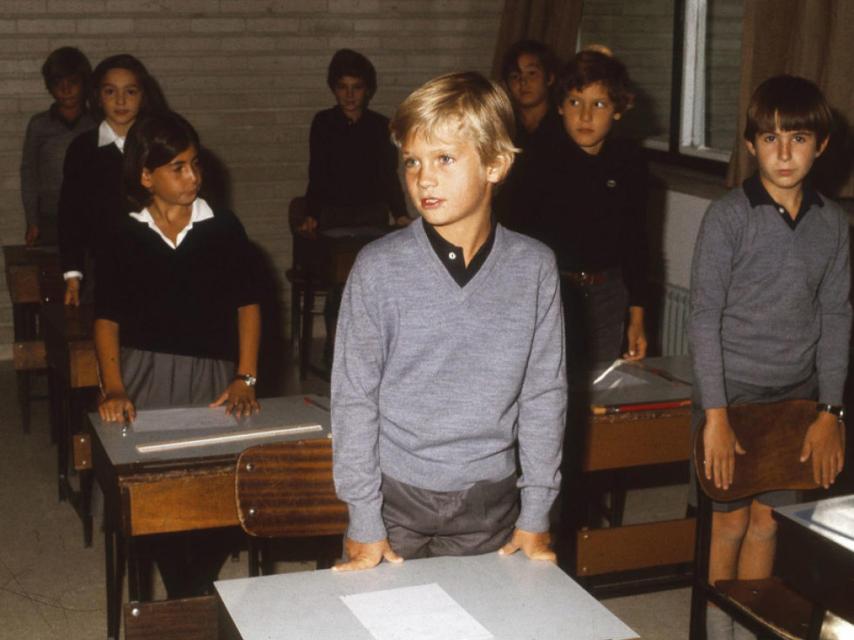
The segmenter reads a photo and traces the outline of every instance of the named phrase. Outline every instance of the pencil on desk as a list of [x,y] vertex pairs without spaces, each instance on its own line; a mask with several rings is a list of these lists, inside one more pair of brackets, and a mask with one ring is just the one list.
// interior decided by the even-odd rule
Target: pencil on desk
[[689,406],[692,400],[684,399],[681,400],[644,403],[617,405],[591,405],[591,413],[596,416],[645,411],[661,410]]

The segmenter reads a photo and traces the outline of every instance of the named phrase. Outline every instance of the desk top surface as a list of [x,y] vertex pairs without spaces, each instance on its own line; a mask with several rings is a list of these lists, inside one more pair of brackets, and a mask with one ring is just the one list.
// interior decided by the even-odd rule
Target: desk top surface
[[690,399],[692,380],[690,356],[668,356],[647,358],[639,362],[620,361],[619,365],[608,371],[613,363],[601,363],[593,369],[590,375],[590,405],[617,406],[631,404],[660,403]]
[[[90,413],[88,418],[113,467],[159,465],[169,462],[235,457],[243,450],[252,446],[274,442],[327,437],[330,432],[330,413],[322,407],[328,407],[328,398],[301,395],[285,397],[260,399],[261,411],[256,415],[239,419],[225,414],[223,408],[210,409],[206,406],[184,407],[138,412],[137,420],[125,430],[118,424],[102,422],[97,412]],[[320,425],[321,429],[315,432],[268,436],[146,453],[141,453],[136,447],[187,439],[248,432],[283,427],[295,427],[301,425]]]
[[814,502],[792,505],[775,509],[777,515],[813,532],[830,543],[837,545],[854,555],[854,495],[849,495]]
[[35,246],[31,247],[24,245],[3,245],[4,262],[7,266],[14,265],[39,265],[46,261],[58,261],[58,250],[56,246]]
[[[432,638],[470,640],[536,638],[540,640],[596,640],[637,638],[636,634],[553,564],[529,561],[519,553],[506,558],[493,553],[480,556],[436,558],[406,561],[399,565],[383,564],[369,571],[338,573],[330,570],[294,573],[216,582],[216,589],[243,640],[316,640],[321,637],[341,640],[427,640]],[[386,620],[397,617],[384,632],[375,626],[368,630],[372,615]],[[479,633],[449,633],[449,629],[465,629],[465,621],[481,629]],[[428,629],[420,634],[420,621]]]

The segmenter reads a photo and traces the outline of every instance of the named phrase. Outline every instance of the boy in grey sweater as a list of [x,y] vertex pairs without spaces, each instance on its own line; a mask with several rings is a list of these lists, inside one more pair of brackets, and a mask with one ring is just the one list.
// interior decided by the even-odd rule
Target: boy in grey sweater
[[[696,386],[693,427],[703,430],[706,458],[701,473],[726,490],[738,469],[738,454],[745,453],[728,423],[727,405],[798,398],[818,399],[818,416],[803,441],[800,464],[811,464],[815,481],[827,488],[843,468],[842,396],[847,370],[852,311],[849,301],[849,232],[847,218],[839,206],[817,193],[807,179],[813,163],[827,146],[832,116],[824,97],[812,82],[791,76],[777,76],[762,83],[751,98],[744,137],[749,151],[758,161],[759,173],[709,207],[698,235],[692,270],[690,337]],[[791,492],[774,492],[746,500],[714,504],[709,580],[760,579],[770,576],[774,556],[776,527],[771,508],[795,501]],[[716,608],[708,611],[709,638],[733,638],[732,621]]]
[[362,569],[405,558],[523,550],[530,558],[551,560],[548,512],[557,495],[566,409],[563,319],[554,255],[544,245],[494,224],[491,214],[491,192],[508,171],[516,151],[511,142],[513,111],[506,94],[477,73],[457,73],[436,78],[415,91],[401,104],[391,124],[392,137],[402,150],[407,189],[422,217],[407,228],[372,243],[360,253],[346,285],[339,318],[332,377],[332,417],[335,485],[340,498],[349,505],[350,523],[345,548],[348,560],[338,570]]

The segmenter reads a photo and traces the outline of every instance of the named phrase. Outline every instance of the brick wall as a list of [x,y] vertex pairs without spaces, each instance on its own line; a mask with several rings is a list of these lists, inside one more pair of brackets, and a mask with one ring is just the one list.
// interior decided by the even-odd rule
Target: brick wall
[[[283,272],[291,263],[291,242],[285,216],[288,200],[304,192],[307,178],[308,130],[313,113],[334,103],[325,81],[325,70],[333,51],[343,47],[355,48],[370,57],[378,71],[379,89],[370,107],[389,116],[404,96],[426,79],[446,71],[462,69],[490,70],[502,0],[0,0],[0,225],[0,240],[4,244],[22,243],[24,231],[18,172],[23,134],[29,116],[50,104],[39,71],[45,56],[57,46],[78,45],[95,64],[107,55],[126,51],[139,57],[159,80],[172,107],[186,116],[198,129],[205,145],[225,164],[230,175],[234,207],[252,237],[268,254],[284,287]],[[0,355],[8,356],[11,337],[11,310],[4,280],[0,280]],[[287,305],[287,293],[282,289],[280,300]]]

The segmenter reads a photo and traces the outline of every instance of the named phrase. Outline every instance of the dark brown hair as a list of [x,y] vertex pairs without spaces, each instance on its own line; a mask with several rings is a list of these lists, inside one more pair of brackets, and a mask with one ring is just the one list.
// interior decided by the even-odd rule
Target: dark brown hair
[[350,49],[340,49],[333,56],[330,62],[327,74],[327,84],[334,93],[336,83],[344,76],[349,76],[361,79],[365,83],[367,90],[367,99],[371,100],[377,89],[377,80],[376,71],[369,59],[362,54]]
[[200,141],[197,133],[188,121],[174,111],[138,118],[128,133],[124,149],[123,174],[123,185],[124,194],[132,211],[140,211],[151,203],[152,195],[141,183],[143,168],[152,171],[171,162],[177,156],[193,146],[201,154]]
[[622,113],[632,107],[634,96],[626,67],[614,57],[598,51],[589,49],[578,52],[561,70],[556,83],[555,96],[558,104],[562,104],[568,93],[573,90],[580,91],[585,87],[595,83],[600,82],[604,84],[617,113]]
[[509,80],[509,77],[511,73],[520,71],[518,62],[521,55],[528,54],[537,58],[547,78],[556,74],[558,67],[558,61],[552,49],[540,41],[529,39],[517,41],[508,48],[503,57],[501,69],[501,78],[506,84]]
[[747,141],[754,142],[757,135],[764,132],[774,132],[778,127],[782,131],[797,131],[801,130],[813,132],[819,145],[830,135],[833,122],[832,112],[819,88],[812,82],[804,78],[785,74],[768,78],[757,87],[752,96],[748,108],[744,137]]
[[75,78],[79,80],[83,88],[84,97],[89,89],[89,83],[92,70],[88,58],[78,48],[67,46],[56,49],[49,54],[42,67],[41,71],[46,87],[50,91],[66,78]]
[[168,105],[160,87],[156,80],[148,71],[141,61],[129,54],[118,54],[102,60],[96,67],[92,74],[89,102],[89,109],[97,121],[104,120],[104,113],[100,103],[100,86],[109,70],[116,69],[123,69],[133,73],[142,93],[142,100],[138,117],[153,113],[162,113],[168,111]]

